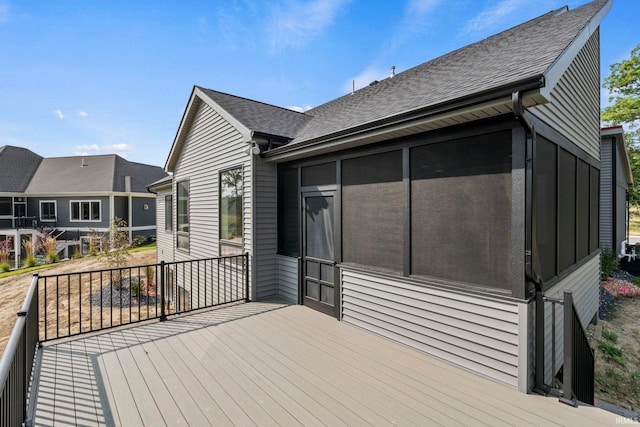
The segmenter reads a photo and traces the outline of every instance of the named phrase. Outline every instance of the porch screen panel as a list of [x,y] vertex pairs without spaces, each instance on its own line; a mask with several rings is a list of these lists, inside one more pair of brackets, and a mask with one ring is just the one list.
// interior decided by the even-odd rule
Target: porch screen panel
[[600,171],[594,167],[590,167],[589,210],[590,210],[589,217],[589,249],[591,253],[598,249],[599,245],[599,206],[600,191],[599,187],[600,177]]
[[345,160],[342,163],[342,203],[343,261],[401,271],[403,267],[403,209],[402,150]]
[[558,273],[575,263],[576,243],[576,157],[564,150],[560,148],[559,159],[560,163],[559,172],[559,204],[558,208],[559,218],[559,266]]
[[12,206],[13,202],[11,197],[0,197],[0,215],[5,216],[9,216],[13,214],[13,211]]
[[589,255],[589,216],[590,212],[589,199],[589,181],[590,177],[589,172],[590,166],[585,162],[579,159],[578,163],[577,176],[576,212],[577,224],[576,245],[577,261]]
[[425,275],[495,288],[511,289],[511,192],[512,188],[511,171],[511,132],[505,131],[490,134],[417,147],[410,151],[411,185],[411,273],[415,275]]
[[298,169],[281,169],[278,174],[278,253],[283,255],[294,256],[299,256],[299,212]]
[[336,162],[330,162],[330,163],[308,166],[302,168],[302,186],[319,186],[336,184]]
[[534,249],[536,257],[534,261],[537,273],[545,280],[556,275],[556,221],[557,205],[556,201],[557,189],[557,156],[555,144],[538,135],[536,141],[536,158],[534,171],[536,215],[536,245]]

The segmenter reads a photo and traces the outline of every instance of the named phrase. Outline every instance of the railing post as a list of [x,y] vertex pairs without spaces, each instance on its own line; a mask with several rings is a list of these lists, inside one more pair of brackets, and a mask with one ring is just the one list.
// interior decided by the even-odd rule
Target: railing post
[[250,253],[246,252],[243,257],[244,259],[243,261],[245,265],[244,271],[245,275],[245,302],[250,302],[250,287],[249,270],[250,272],[249,263],[249,254]]
[[545,321],[544,316],[544,298],[542,290],[536,290],[535,295],[536,304],[535,315],[535,385],[534,390],[536,393],[547,394],[549,389],[546,387],[544,377],[545,373],[544,346],[544,338],[545,330],[544,325]]
[[563,328],[564,332],[564,356],[563,379],[563,395],[560,401],[575,407],[577,405],[577,401],[573,397],[573,365],[574,361],[573,348],[573,301],[572,292],[569,290],[564,290],[564,324]]
[[161,314],[160,318],[161,322],[166,320],[165,305],[165,262],[161,260],[160,267],[160,288],[161,310]]

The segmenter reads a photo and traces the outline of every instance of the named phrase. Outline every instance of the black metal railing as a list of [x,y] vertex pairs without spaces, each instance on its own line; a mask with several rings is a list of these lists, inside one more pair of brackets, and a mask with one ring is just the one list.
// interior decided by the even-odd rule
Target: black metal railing
[[578,401],[594,405],[594,354],[575,308],[571,291],[564,291],[564,347],[563,388],[564,392],[561,401],[576,406]]
[[0,394],[0,427],[9,427],[20,426],[27,418],[28,393],[31,380],[36,349],[38,342],[38,294],[37,290],[38,282],[36,274],[32,281],[22,308],[17,313],[18,317],[3,354],[0,360],[0,384],[2,388]]
[[[574,305],[572,291],[564,291],[563,299],[544,297],[544,302],[550,302],[552,306],[551,327],[551,368],[552,378],[555,378],[556,370],[556,305],[563,305],[563,346],[562,391],[558,390],[554,379],[550,387],[544,383],[543,388],[547,393],[552,389],[561,394],[560,401],[576,407],[578,401],[592,405],[594,401],[594,353],[591,347]],[[544,371],[544,362],[539,366],[537,361],[536,374]]]
[[236,302],[249,300],[249,254],[136,266],[42,276],[38,279],[40,298],[40,340],[46,341],[158,318],[163,319],[170,315]]

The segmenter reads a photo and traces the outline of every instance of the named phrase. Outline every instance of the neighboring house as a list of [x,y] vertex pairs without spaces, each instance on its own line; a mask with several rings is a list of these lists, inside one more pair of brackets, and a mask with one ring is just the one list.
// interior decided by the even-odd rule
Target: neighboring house
[[71,245],[81,244],[84,252],[88,249],[88,236],[93,233],[102,233],[108,230],[113,218],[118,217],[127,221],[130,239],[138,235],[150,237],[155,234],[155,196],[147,191],[146,186],[168,175],[160,167],[131,162],[116,155],[108,155],[44,158],[26,149],[12,146],[2,146],[0,150],[0,240],[10,239],[13,243],[13,259],[17,268],[22,257],[20,243],[26,239],[34,239],[45,229],[52,230],[60,242],[60,251],[65,250]]
[[[564,290],[571,288],[583,325],[591,321],[597,313],[599,268],[598,201],[600,172],[599,77],[599,25],[612,2],[599,0],[572,10],[561,8],[479,42],[430,61],[302,113],[195,86],[192,92],[164,168],[174,176],[150,187],[157,195],[158,261],[173,261],[249,252],[251,299],[281,298],[310,307],[522,390],[531,390],[534,370],[534,290],[541,277],[547,297],[561,297]],[[556,318],[556,370],[563,366],[562,310],[559,306]],[[551,315],[547,309],[545,378],[551,382]]]
[[621,254],[622,244],[628,242],[628,216],[629,212],[628,199],[628,191],[633,182],[632,173],[624,137],[624,131],[622,126],[606,127],[601,129],[601,149],[600,204],[600,247],[610,249],[615,253]]

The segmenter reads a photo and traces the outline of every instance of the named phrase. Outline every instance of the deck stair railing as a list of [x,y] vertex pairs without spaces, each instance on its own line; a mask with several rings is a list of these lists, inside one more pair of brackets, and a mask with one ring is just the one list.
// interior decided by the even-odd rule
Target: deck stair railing
[[556,333],[555,318],[556,304],[563,305],[564,309],[563,320],[563,332],[564,354],[562,376],[562,387],[560,401],[573,406],[577,406],[578,401],[592,405],[594,404],[594,352],[590,345],[589,341],[580,321],[573,299],[572,291],[568,290],[564,292],[563,299],[544,297],[545,302],[552,302],[552,349],[551,353],[552,367],[552,376],[555,376],[556,368],[555,363],[556,359],[555,338]]
[[238,255],[119,268],[41,276],[34,275],[23,306],[19,312],[15,326],[0,360],[0,427],[28,425],[30,383],[38,347],[42,342],[96,331],[153,319],[165,320],[167,316],[232,303],[249,301],[249,254]]

